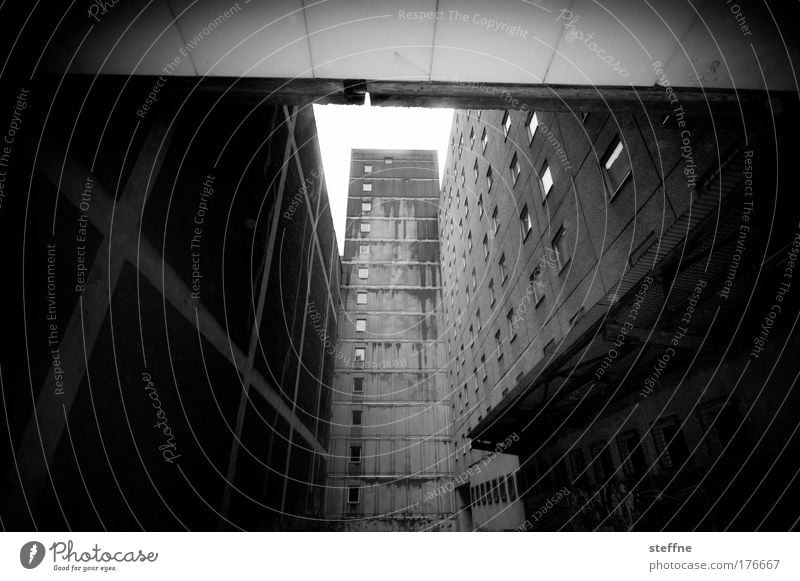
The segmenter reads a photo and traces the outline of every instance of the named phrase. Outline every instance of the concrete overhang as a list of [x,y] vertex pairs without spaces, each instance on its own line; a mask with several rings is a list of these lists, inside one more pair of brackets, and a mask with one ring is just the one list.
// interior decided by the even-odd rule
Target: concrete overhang
[[654,87],[664,84],[707,91],[720,89],[794,91],[797,87],[791,66],[797,51],[782,34],[778,24],[794,21],[797,7],[785,2],[771,6],[743,3],[734,14],[729,3],[710,0],[698,3],[655,0],[649,2],[573,0],[567,9],[555,0],[493,2],[430,0],[398,3],[387,0],[272,0],[265,2],[242,0],[156,0],[120,2],[90,14],[95,3],[71,11],[59,22],[38,72],[154,76],[301,79],[368,79],[373,81],[517,84],[624,87]]

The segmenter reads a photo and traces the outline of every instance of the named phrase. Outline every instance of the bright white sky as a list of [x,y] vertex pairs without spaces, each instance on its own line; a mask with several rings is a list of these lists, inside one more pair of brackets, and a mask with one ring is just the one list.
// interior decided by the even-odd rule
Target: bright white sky
[[313,105],[325,178],[340,253],[343,253],[351,148],[423,149],[434,149],[438,151],[440,182],[443,174],[445,156],[454,109],[434,109],[391,107],[374,107],[343,105]]

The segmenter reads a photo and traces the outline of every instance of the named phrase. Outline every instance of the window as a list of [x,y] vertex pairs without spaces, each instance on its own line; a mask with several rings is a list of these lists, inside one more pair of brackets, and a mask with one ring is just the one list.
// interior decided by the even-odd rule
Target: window
[[624,475],[628,478],[635,478],[643,475],[647,468],[643,447],[643,442],[640,438],[638,432],[634,430],[630,430],[617,438],[617,444]]
[[360,231],[363,233],[370,233],[371,229],[371,223],[361,222],[360,227]]
[[553,181],[551,172],[548,163],[545,161],[540,172],[542,185],[542,195],[543,199],[546,199],[553,185]]
[[506,502],[508,498],[506,487],[506,480],[504,477],[498,478],[499,498],[500,502]]
[[463,151],[464,141],[463,133],[461,133],[459,140],[458,155],[461,156]]
[[391,157],[385,157],[384,162],[384,163],[388,165],[393,163],[393,158]]
[[523,241],[526,240],[532,229],[532,223],[530,215],[526,204],[522,210],[520,214],[520,219],[522,231],[522,235]]
[[372,192],[372,183],[366,182],[365,181],[362,185],[362,191],[365,192]]
[[503,284],[507,281],[507,276],[505,264],[505,254],[503,253],[500,258],[498,262],[500,274],[501,284]]
[[552,241],[552,248],[555,254],[555,262],[559,270],[563,269],[569,261],[568,249],[565,236],[566,232],[563,226],[560,227]]
[[513,156],[511,161],[510,168],[512,180],[512,185],[516,184],[518,178],[521,172],[520,166],[518,160],[516,151]]
[[483,204],[482,194],[480,194],[478,200],[477,204],[478,206],[478,215],[480,219],[483,215],[484,211]]
[[491,230],[492,234],[496,234],[499,228],[498,213],[498,208],[499,207],[495,206],[491,218],[491,226],[492,226]]
[[483,248],[484,256],[485,260],[488,259],[490,252],[488,237],[488,234],[484,236],[482,244],[483,244]]
[[499,490],[499,479],[493,479],[492,482],[492,486],[493,490],[492,493],[493,499],[495,503],[499,503],[500,499]]
[[362,446],[350,446],[350,463],[361,463],[362,455]]
[[471,252],[472,248],[472,237],[471,230],[468,235],[468,240],[467,238],[468,244],[468,251]]
[[351,413],[352,425],[362,425],[362,410],[351,410]]
[[465,218],[466,219],[468,218],[469,214],[469,200],[468,196],[465,196],[464,204]]
[[465,172],[463,167],[462,167],[460,175],[460,182],[462,187],[464,187],[465,183]]
[[487,379],[488,375],[486,370],[485,359],[485,354],[483,354],[480,359],[481,364],[482,380],[484,383]]
[[470,137],[469,135],[470,143],[470,148],[472,149],[474,148],[475,140],[475,131],[473,126],[470,131]]
[[659,460],[661,467],[665,470],[673,470],[681,468],[684,463],[688,458],[690,454],[677,417],[673,415],[658,422],[654,425],[652,433],[657,453],[660,455]]
[[364,164],[364,173],[371,173],[373,169],[373,168],[372,164]]
[[537,265],[534,269],[529,278],[529,285],[530,293],[532,296],[534,306],[538,306],[544,296],[544,292],[542,290],[543,284],[541,281],[541,266]]
[[506,477],[506,481],[508,489],[509,501],[514,501],[517,496],[516,485],[516,481],[515,474],[511,474]]
[[506,318],[507,322],[507,326],[510,339],[510,342],[513,342],[517,335],[516,331],[514,328],[513,309],[509,309]]
[[355,327],[357,332],[365,332],[366,330],[366,319],[356,319],[356,325]]
[[477,183],[479,176],[479,165],[477,160],[476,160],[473,167],[474,176],[474,180],[476,184]]
[[371,211],[371,202],[362,202],[361,205],[361,209],[362,213],[370,213]]
[[482,148],[482,150],[484,153],[488,144],[488,137],[487,132],[485,127],[484,127],[481,138]]
[[367,304],[367,293],[365,292],[358,292],[357,295],[357,304],[363,304],[363,305]]
[[496,301],[496,298],[494,288],[494,284],[493,279],[491,279],[488,285],[489,296],[490,300],[490,306],[494,305]]
[[602,159],[604,179],[608,192],[608,197],[612,199],[631,173],[631,168],[629,156],[624,153],[624,147],[623,143],[617,134],[612,141],[606,153]]
[[357,347],[354,351],[354,355],[356,363],[357,362],[364,362],[365,360],[365,348],[361,347]]
[[491,190],[491,189],[493,182],[493,180],[492,169],[490,165],[487,170],[486,176],[487,182],[487,190]]
[[502,122],[504,132],[504,136],[507,138],[510,132],[511,125],[511,121],[509,112],[505,111]]
[[354,377],[353,388],[353,393],[364,393],[364,377]]
[[367,279],[369,276],[369,269],[365,267],[362,267],[358,269],[358,278],[361,279]]
[[460,219],[458,224],[459,232],[459,236],[463,236],[463,220]]
[[583,450],[579,449],[574,449],[569,454],[569,463],[572,474],[573,482],[583,485],[586,483],[586,475],[584,471],[585,467],[585,460]]
[[360,487],[348,487],[347,500],[348,504],[358,504],[360,495]]
[[476,314],[475,316],[478,330],[480,331],[482,327],[482,324],[480,314],[480,309],[476,309]]
[[473,268],[471,276],[472,288],[473,292],[475,290],[477,285],[476,270],[477,269]]
[[364,256],[369,254],[369,245],[367,244],[360,244],[359,247],[359,255]]
[[501,331],[498,329],[495,334],[495,338],[496,348],[498,355],[498,359],[503,357],[501,356],[503,356],[501,348],[502,346],[502,340]]
[[590,453],[592,458],[593,468],[596,484],[601,484],[611,477],[614,472],[610,451],[605,442],[600,441],[590,445]]
[[536,112],[530,112],[525,124],[528,137],[530,142],[532,142],[539,124],[538,118]]

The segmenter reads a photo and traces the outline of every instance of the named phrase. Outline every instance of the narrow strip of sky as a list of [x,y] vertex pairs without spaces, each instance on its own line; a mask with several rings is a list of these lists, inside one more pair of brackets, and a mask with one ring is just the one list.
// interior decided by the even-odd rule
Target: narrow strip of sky
[[440,183],[443,175],[444,163],[453,114],[453,109],[435,109],[337,105],[314,105],[314,110],[328,195],[340,254],[343,250],[349,178],[351,149],[359,148],[414,149],[432,149],[438,151]]

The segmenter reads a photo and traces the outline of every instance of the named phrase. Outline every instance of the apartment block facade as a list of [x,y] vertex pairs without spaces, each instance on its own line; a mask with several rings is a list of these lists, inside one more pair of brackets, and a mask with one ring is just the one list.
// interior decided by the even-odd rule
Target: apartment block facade
[[439,177],[436,151],[354,149],[352,153],[345,240],[342,262],[341,308],[334,385],[327,509],[333,527],[342,530],[454,530],[452,491],[443,490],[452,473],[450,453],[450,418],[446,400],[440,311],[441,295],[438,221]]
[[[456,474],[473,468],[456,497],[460,528],[476,530],[615,530],[723,526],[717,515],[739,514],[730,507],[754,494],[753,510],[763,507],[767,493],[748,475],[725,487],[745,459],[761,468],[776,458],[769,446],[756,449],[759,432],[774,438],[791,423],[779,398],[791,379],[784,363],[768,386],[752,378],[739,385],[745,367],[764,378],[778,351],[748,362],[751,345],[733,342],[722,320],[736,320],[754,338],[761,313],[747,316],[748,292],[762,278],[757,296],[774,294],[797,226],[791,222],[795,205],[774,181],[772,137],[757,116],[747,119],[679,109],[673,111],[562,113],[528,110],[455,111],[439,212],[445,334]],[[790,487],[791,467],[766,473],[776,495]],[[772,346],[797,343],[788,331],[789,315]],[[753,166],[765,201],[753,210]],[[767,433],[771,413],[777,430]]]

